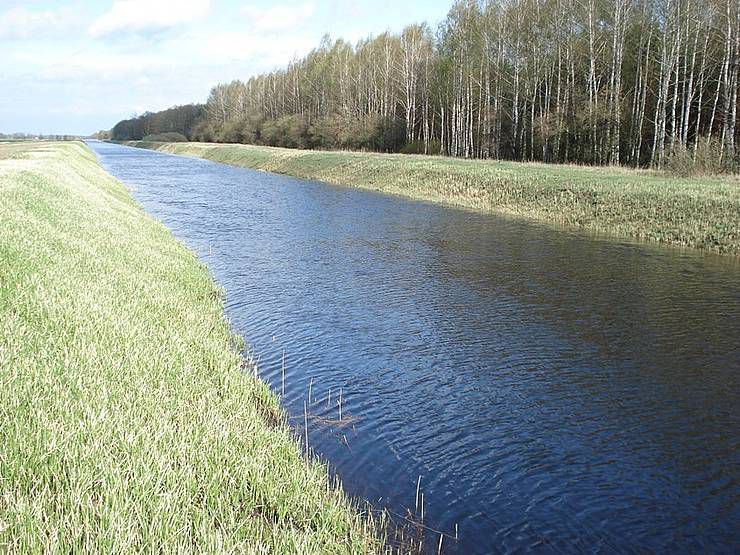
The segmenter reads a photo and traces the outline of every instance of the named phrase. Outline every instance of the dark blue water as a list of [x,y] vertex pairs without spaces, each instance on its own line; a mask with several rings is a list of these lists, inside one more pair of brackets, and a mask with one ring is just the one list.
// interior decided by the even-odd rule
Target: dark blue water
[[[478,553],[538,550],[545,552],[732,552],[740,549],[740,268],[737,259],[599,238],[501,218],[109,144],[91,143],[106,168],[131,188],[137,200],[199,254],[226,291],[228,316],[258,356],[261,375],[281,392],[281,355],[285,353],[285,404],[302,436],[303,412],[312,379],[308,424],[311,448],[331,463],[349,492],[400,515],[421,512],[415,497],[420,475],[426,526],[449,535],[442,541],[446,552]],[[438,533],[426,531],[428,545],[437,547]],[[338,393],[341,389],[343,419],[339,421]]]

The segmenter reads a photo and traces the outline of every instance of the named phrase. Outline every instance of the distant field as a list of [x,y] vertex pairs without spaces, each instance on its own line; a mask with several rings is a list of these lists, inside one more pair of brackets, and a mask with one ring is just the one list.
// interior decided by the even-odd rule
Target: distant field
[[486,211],[496,211],[543,222],[717,252],[740,255],[740,178],[736,176],[692,178],[674,178],[658,172],[622,168],[571,166],[370,153],[309,151],[245,145],[228,145],[201,143],[151,143],[139,141],[126,144],[177,154],[200,157],[219,162],[338,184],[359,187]]
[[80,143],[19,143],[0,146],[0,482],[0,552],[31,553],[363,553],[383,550],[371,525],[329,481],[325,465],[307,461],[286,424],[277,399],[239,355],[239,340],[230,333],[221,295],[204,266],[160,224],[146,215],[120,183],[103,171],[92,152]]

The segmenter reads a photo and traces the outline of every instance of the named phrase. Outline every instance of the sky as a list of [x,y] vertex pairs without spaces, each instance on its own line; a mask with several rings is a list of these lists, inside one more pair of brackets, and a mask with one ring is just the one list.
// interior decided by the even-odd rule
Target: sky
[[316,47],[324,34],[353,41],[390,30],[397,31],[409,24],[426,21],[434,26],[443,19],[452,4],[451,0],[223,0],[0,0],[0,133],[21,132],[51,134],[87,134],[112,127],[115,123],[136,113],[160,110],[174,105],[205,101],[213,85],[258,74],[284,65]]

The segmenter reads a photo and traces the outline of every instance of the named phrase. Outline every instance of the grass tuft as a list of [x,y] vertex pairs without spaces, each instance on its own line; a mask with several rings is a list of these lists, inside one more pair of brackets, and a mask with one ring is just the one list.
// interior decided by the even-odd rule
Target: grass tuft
[[330,486],[326,467],[315,461],[307,462],[289,429],[275,394],[243,367],[239,339],[232,336],[223,312],[222,296],[203,265],[160,224],[146,215],[120,183],[104,172],[89,149],[80,143],[0,145],[0,490],[0,552],[160,552],[347,553],[383,551],[373,524],[349,502],[338,486]]

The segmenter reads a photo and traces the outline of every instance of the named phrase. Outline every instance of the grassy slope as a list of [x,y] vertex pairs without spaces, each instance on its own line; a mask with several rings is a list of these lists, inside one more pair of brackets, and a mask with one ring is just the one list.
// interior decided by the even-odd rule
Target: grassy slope
[[380,547],[370,530],[339,490],[328,486],[326,468],[315,462],[307,464],[285,424],[277,400],[264,384],[241,370],[243,364],[223,313],[221,296],[203,265],[164,228],[144,213],[118,182],[102,170],[89,150],[80,143],[0,145],[0,487],[0,551],[109,552],[165,552],[219,551],[332,553],[374,551]]
[[627,237],[632,237],[740,255],[740,181],[737,177],[684,179],[668,177],[661,173],[619,168],[589,167],[455,159],[439,157],[340,152],[305,151],[245,145],[221,145],[197,143],[173,144],[134,142],[129,144],[171,153],[201,157],[220,162],[306,178],[376,190],[476,209],[498,211],[543,222],[560,224]]

